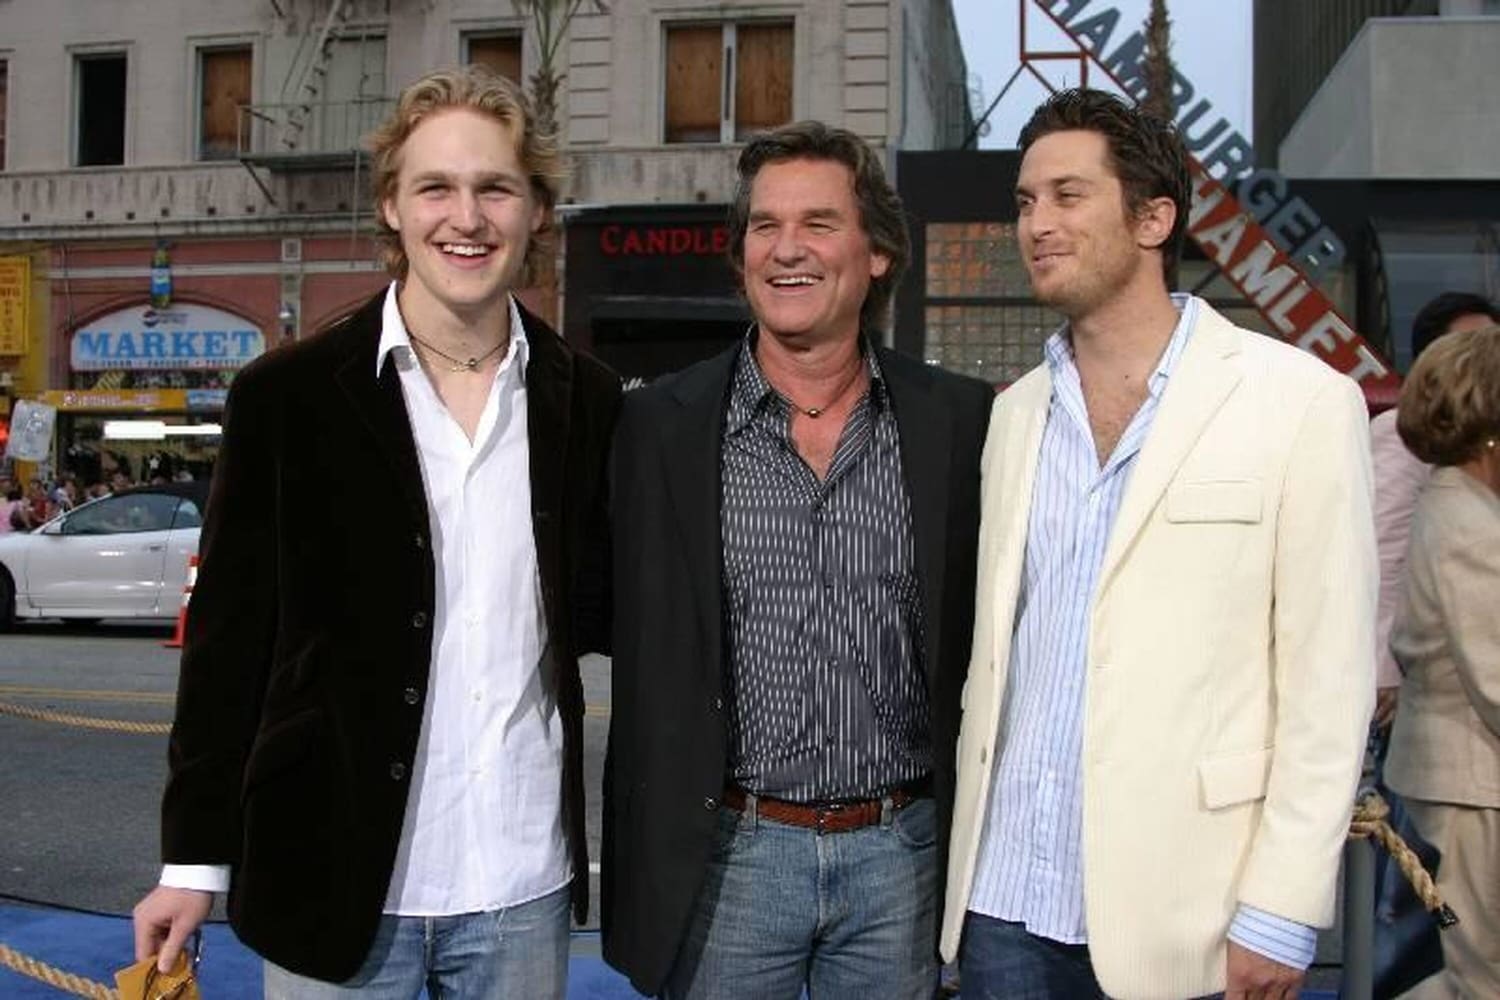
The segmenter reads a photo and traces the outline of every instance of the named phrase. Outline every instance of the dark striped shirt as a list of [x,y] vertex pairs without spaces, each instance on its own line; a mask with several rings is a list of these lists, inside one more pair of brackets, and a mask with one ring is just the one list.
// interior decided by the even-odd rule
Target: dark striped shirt
[[804,802],[873,797],[928,774],[931,764],[927,694],[921,658],[923,623],[909,502],[903,477],[897,425],[875,356],[866,350],[872,386],[849,417],[825,480],[820,481],[796,452],[789,435],[790,406],[763,378],[747,338],[734,373],[721,457],[721,520],[729,675],[730,769],[735,781],[756,794]]

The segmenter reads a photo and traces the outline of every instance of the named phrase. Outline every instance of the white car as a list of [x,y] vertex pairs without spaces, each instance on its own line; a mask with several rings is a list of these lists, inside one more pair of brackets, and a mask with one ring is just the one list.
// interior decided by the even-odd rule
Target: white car
[[0,534],[0,631],[11,626],[15,618],[60,618],[90,621],[106,618],[176,619],[180,611],[190,556],[196,555],[207,495],[207,482],[190,482],[137,488],[90,501],[31,531]]

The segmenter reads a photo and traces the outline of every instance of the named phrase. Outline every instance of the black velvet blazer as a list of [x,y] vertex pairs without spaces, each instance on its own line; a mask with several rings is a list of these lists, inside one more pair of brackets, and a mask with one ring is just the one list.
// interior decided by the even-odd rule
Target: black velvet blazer
[[[334,981],[354,974],[370,948],[394,866],[429,680],[435,577],[427,505],[411,428],[392,359],[375,375],[384,292],[331,330],[259,358],[234,380],[202,538],[200,571],[190,607],[163,807],[163,858],[168,863],[231,865],[229,917],[238,935],[261,955],[299,974]],[[583,701],[576,656],[608,645],[606,454],[620,399],[618,379],[599,362],[574,352],[538,318],[523,315],[531,353],[526,373],[533,528],[558,706],[565,728],[564,821],[574,867],[573,912],[583,921],[588,903],[581,737]]]

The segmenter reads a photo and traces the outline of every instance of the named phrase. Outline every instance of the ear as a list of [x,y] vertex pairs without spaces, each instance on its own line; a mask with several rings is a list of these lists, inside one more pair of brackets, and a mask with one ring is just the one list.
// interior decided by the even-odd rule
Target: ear
[[1142,206],[1135,220],[1137,244],[1144,249],[1161,249],[1170,236],[1176,221],[1177,213],[1176,206],[1172,199],[1167,197],[1158,197],[1149,200]]
[[396,211],[393,198],[388,197],[382,200],[381,205],[381,211],[382,217],[388,227],[396,232],[400,232],[399,216]]
[[872,253],[870,269],[870,275],[872,279],[878,279],[884,277],[889,270],[891,262],[889,256],[883,253],[877,251]]
[[530,232],[534,234],[538,233],[543,227],[548,217],[550,211],[541,200],[533,197],[533,206],[532,215],[530,223]]

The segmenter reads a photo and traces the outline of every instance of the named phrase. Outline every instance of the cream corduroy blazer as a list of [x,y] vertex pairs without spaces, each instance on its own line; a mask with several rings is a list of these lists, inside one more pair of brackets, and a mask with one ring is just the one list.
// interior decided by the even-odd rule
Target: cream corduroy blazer
[[[1087,931],[1093,964],[1104,991],[1123,1000],[1196,996],[1224,989],[1227,928],[1240,902],[1313,926],[1331,924],[1336,879],[1373,702],[1371,680],[1377,577],[1366,410],[1357,385],[1307,353],[1235,326],[1200,301],[1197,321],[1166,390],[1120,507],[1099,573],[1087,644],[1083,750],[1083,861]],[[1004,392],[995,402],[983,463],[981,532],[974,645],[965,692],[942,946],[945,958],[956,957],[984,829],[996,753],[1003,747],[1002,710],[1034,478],[1051,388],[1045,364]]]

